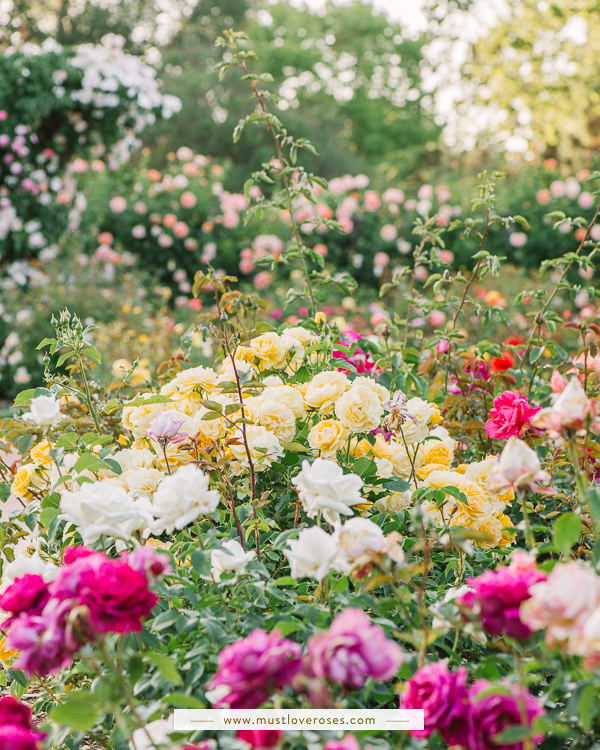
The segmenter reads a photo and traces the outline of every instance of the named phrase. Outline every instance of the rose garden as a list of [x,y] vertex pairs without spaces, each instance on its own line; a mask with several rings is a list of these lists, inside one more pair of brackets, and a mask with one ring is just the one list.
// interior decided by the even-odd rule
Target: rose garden
[[[428,26],[413,36],[366,4],[299,8],[282,3],[198,3],[193,10],[143,3],[136,9],[68,5],[68,11],[12,3],[0,54],[0,640],[0,750],[201,750],[584,749],[600,745],[600,305],[595,285],[600,249],[600,188],[592,74],[594,8],[513,1],[508,18],[496,17],[461,69],[463,85],[485,82],[487,93],[470,106],[508,107],[502,126],[460,149],[451,132],[467,133],[469,116],[456,103],[443,126],[428,104],[427,64],[445,30],[441,15],[477,18],[479,3],[422,3]],[[425,709],[424,729],[404,732],[283,730],[175,731],[173,709],[218,708]],[[505,105],[494,83],[519,56],[520,104]],[[540,92],[523,103],[533,83],[555,94],[551,115]],[[583,91],[576,128],[569,116],[575,84]],[[532,17],[539,21],[539,36],[523,39]],[[519,106],[530,115],[510,119]]]

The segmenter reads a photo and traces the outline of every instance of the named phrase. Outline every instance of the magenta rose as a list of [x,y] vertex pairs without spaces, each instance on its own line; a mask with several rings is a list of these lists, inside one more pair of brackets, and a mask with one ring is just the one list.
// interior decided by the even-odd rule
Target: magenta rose
[[20,702],[11,696],[0,697],[0,727],[5,725],[16,726],[20,726],[26,728],[31,728],[31,711],[28,706]]
[[[531,727],[534,718],[544,713],[544,709],[527,690],[523,691],[516,685],[510,686],[511,693],[486,694],[479,698],[483,692],[487,693],[492,684],[485,680],[479,680],[472,685],[469,695],[468,733],[466,745],[471,750],[525,750],[525,742],[512,742],[504,744],[495,741],[494,738],[509,727],[522,726],[525,717],[527,727]],[[542,741],[543,737],[538,735],[531,738],[529,747]]]
[[407,689],[401,699],[401,707],[408,709],[424,709],[424,729],[412,731],[413,736],[420,738],[428,738],[436,729],[448,745],[464,745],[467,732],[467,705],[468,701],[467,672],[463,667],[452,673],[443,660],[426,666],[416,672],[407,684]]
[[70,602],[60,602],[51,599],[39,615],[24,614],[14,621],[7,635],[7,646],[20,652],[14,666],[24,670],[30,676],[34,674],[42,676],[54,673],[68,664],[79,645],[78,639],[67,624],[66,616],[70,610]]
[[146,576],[134,569],[125,561],[105,559],[98,565],[89,566],[82,571],[78,596],[78,603],[87,606],[92,627],[99,633],[127,633],[143,630],[142,620],[149,615],[158,600],[156,594],[149,589]]
[[371,623],[368,617],[362,610],[348,608],[334,619],[328,631],[311,637],[308,642],[308,654],[312,671],[317,677],[326,678],[350,688],[361,688],[369,677],[378,680],[386,680],[394,677],[403,660],[403,653],[398,644],[387,638],[383,629]]
[[2,622],[3,628],[9,627],[14,618],[22,613],[39,614],[49,598],[48,586],[41,575],[27,574],[16,579],[5,591],[0,597],[0,608],[10,613],[14,616]]
[[39,750],[41,747],[40,741],[46,736],[30,729],[19,726],[0,726],[0,750]]
[[279,690],[290,684],[302,667],[302,651],[300,646],[288,639],[282,638],[278,630],[270,634],[263,630],[257,628],[248,636],[224,648],[219,655],[217,672],[207,687],[216,693],[214,703],[215,707],[246,708],[255,708],[263,703],[275,690]]
[[520,436],[526,426],[530,423],[531,417],[539,411],[541,407],[534,407],[528,402],[527,398],[522,396],[517,392],[505,391],[494,399],[493,407],[490,411],[490,416],[485,425],[487,435],[492,438],[506,440],[514,435]]
[[235,735],[242,740],[255,750],[269,750],[279,744],[283,736],[282,730],[239,730]]
[[522,620],[520,614],[520,604],[530,598],[530,587],[546,579],[546,574],[536,568],[534,560],[524,553],[519,554],[515,553],[513,560],[509,566],[500,568],[496,571],[486,571],[478,577],[469,579],[468,583],[473,588],[457,601],[480,616],[483,629],[492,636],[505,635],[521,640],[528,638],[532,631]]

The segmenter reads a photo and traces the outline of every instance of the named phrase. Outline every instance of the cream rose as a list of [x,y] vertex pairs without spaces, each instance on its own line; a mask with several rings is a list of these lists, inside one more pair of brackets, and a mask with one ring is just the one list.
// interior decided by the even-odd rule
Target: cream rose
[[261,335],[253,339],[250,343],[250,349],[258,364],[260,370],[266,370],[282,368],[286,362],[286,356],[287,350],[285,345],[280,336],[272,331]]
[[324,371],[314,376],[312,380],[306,385],[304,392],[304,401],[307,407],[318,410],[323,413],[330,414],[338,398],[350,387],[351,383],[344,373],[336,371]]
[[374,429],[379,426],[383,412],[383,407],[379,396],[370,388],[364,385],[357,385],[353,384],[349,390],[342,394],[335,404],[335,413],[338,419],[352,432],[366,432]]

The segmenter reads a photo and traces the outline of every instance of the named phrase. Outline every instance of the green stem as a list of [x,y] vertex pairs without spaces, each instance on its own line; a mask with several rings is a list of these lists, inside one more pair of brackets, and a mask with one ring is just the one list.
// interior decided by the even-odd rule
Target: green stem
[[98,433],[101,433],[101,430],[97,415],[93,404],[84,365],[79,352],[77,352],[77,359],[81,375],[88,407]]

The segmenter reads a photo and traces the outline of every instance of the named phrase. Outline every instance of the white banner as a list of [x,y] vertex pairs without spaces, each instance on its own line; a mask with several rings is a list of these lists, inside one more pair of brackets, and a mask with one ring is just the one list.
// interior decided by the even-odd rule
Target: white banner
[[326,731],[345,730],[359,731],[380,730],[393,731],[422,730],[424,726],[424,709],[174,709],[174,730],[208,730],[213,731],[249,729],[268,729]]

